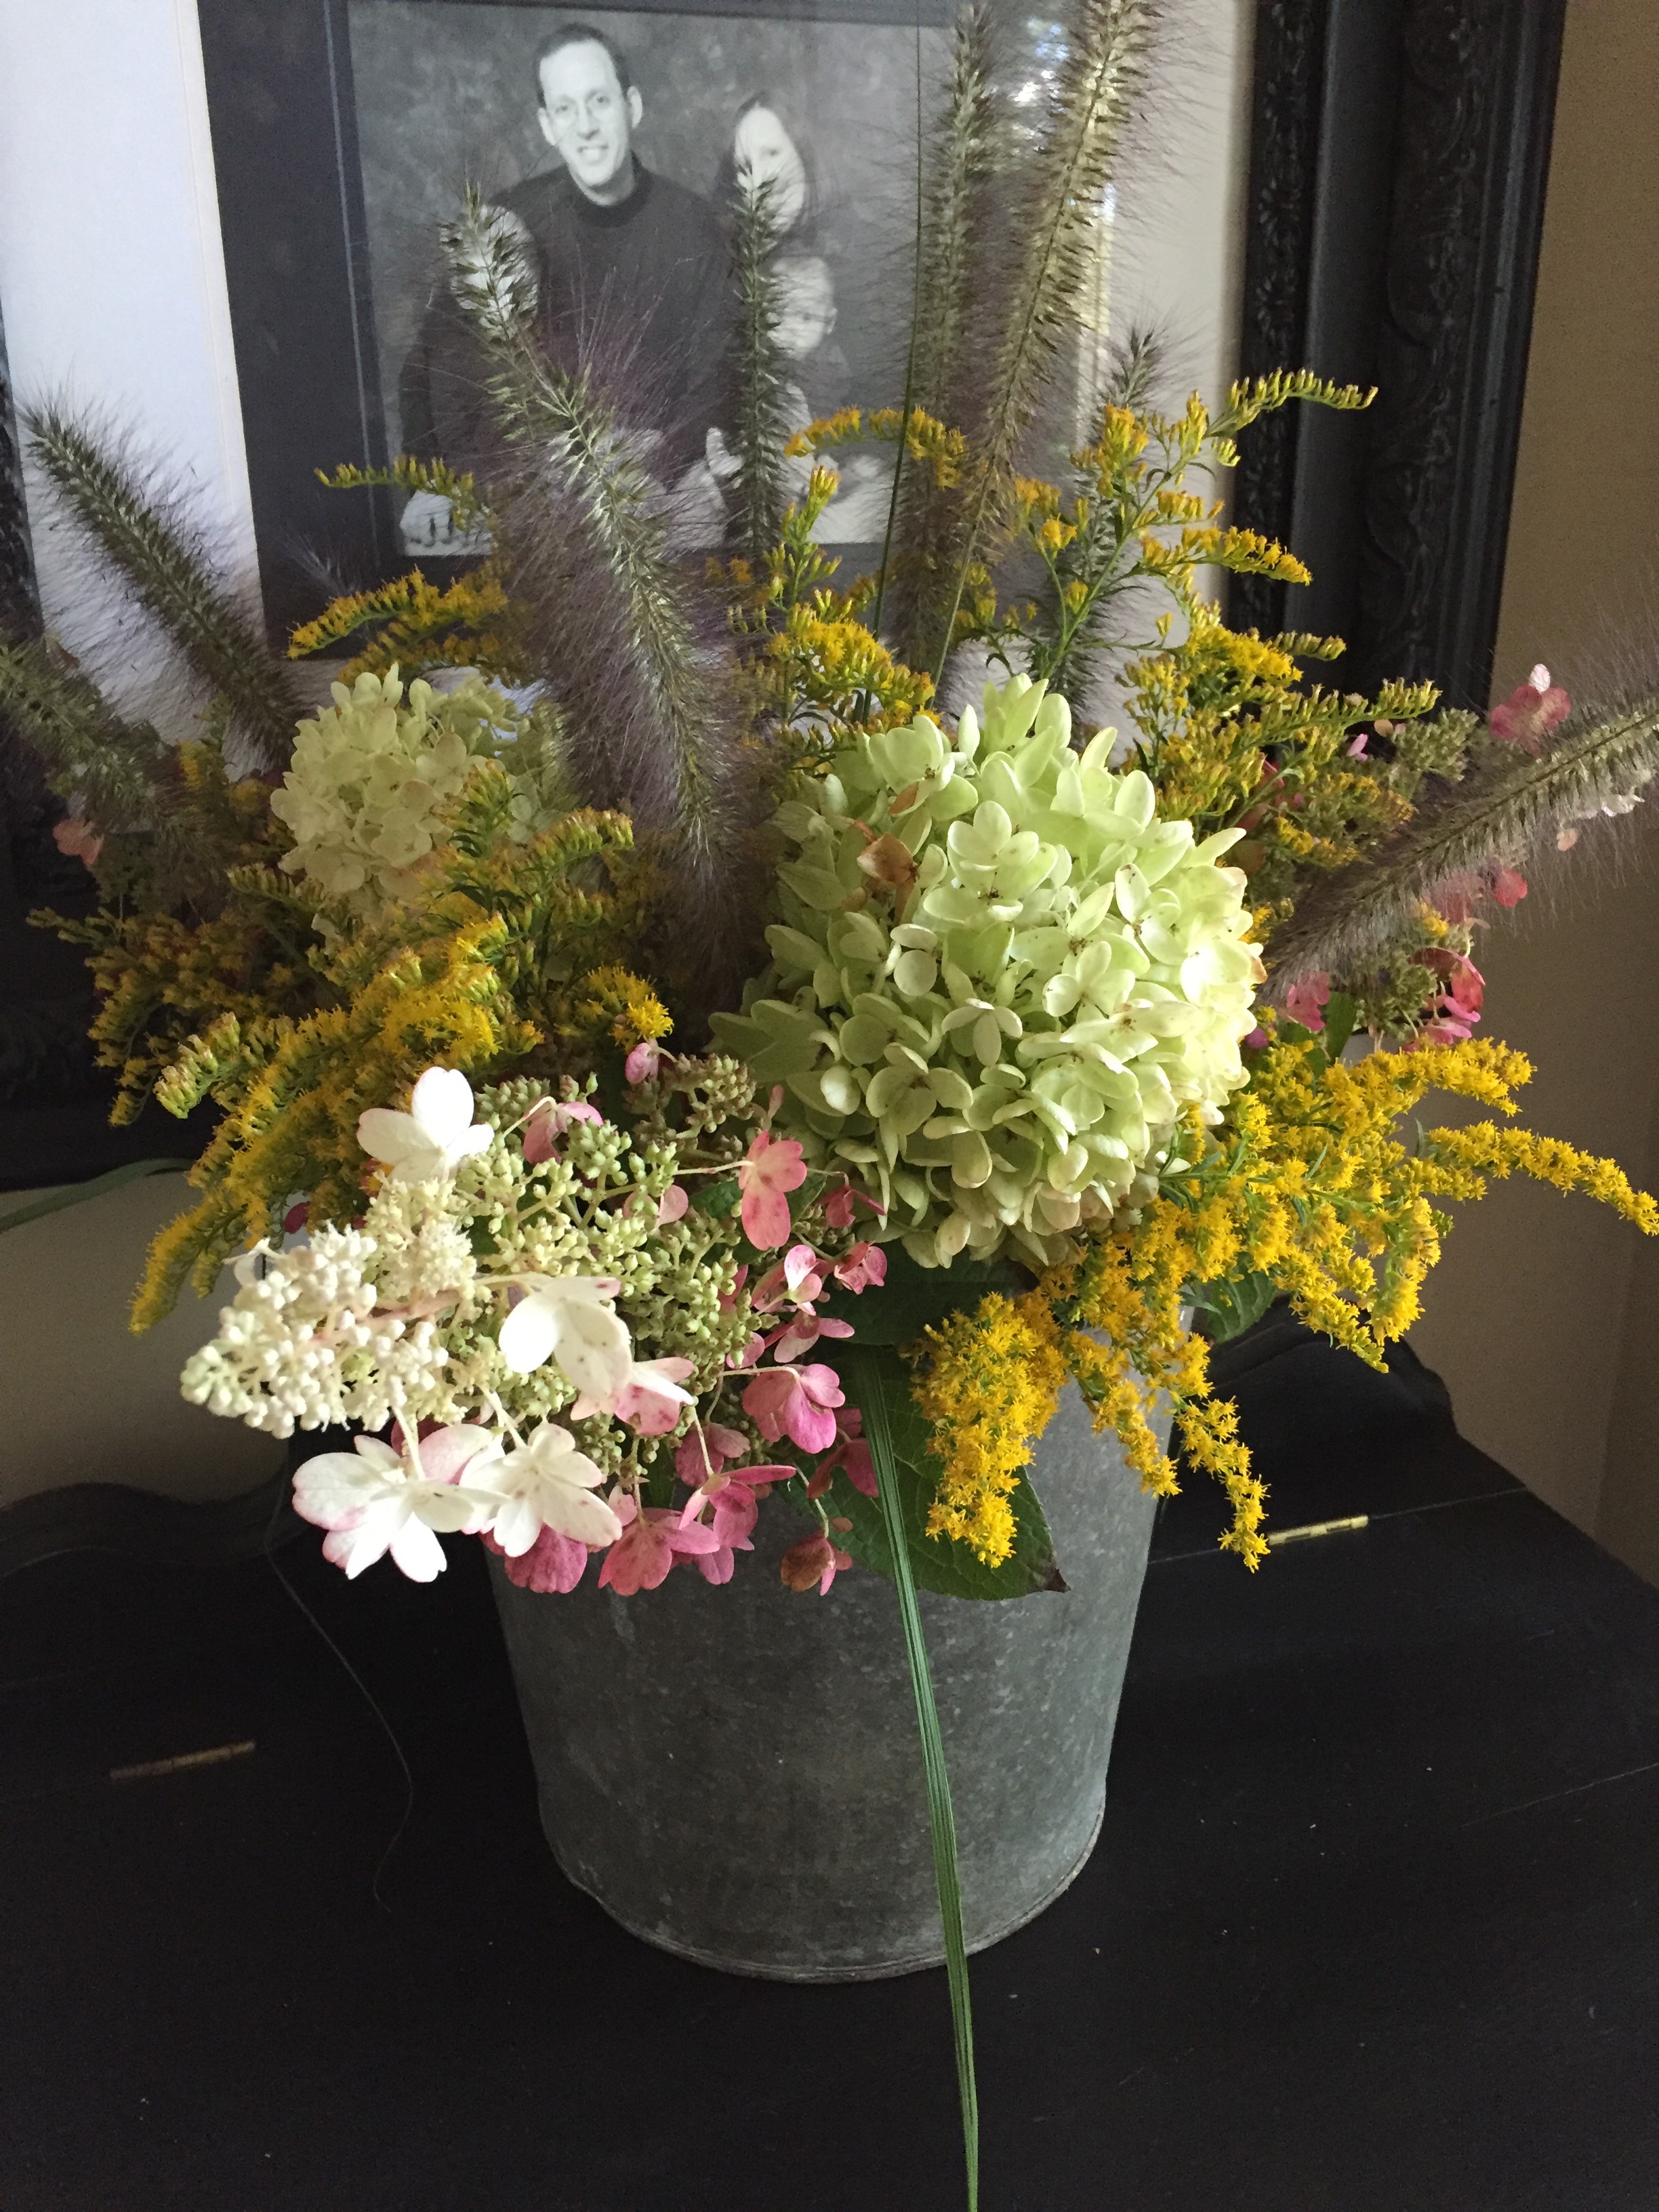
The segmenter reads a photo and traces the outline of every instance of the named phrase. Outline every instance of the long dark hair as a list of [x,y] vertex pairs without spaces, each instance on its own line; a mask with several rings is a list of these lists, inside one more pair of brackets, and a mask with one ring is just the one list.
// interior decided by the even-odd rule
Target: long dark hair
[[801,214],[782,231],[782,238],[792,250],[816,250],[820,195],[815,164],[808,142],[793,118],[788,104],[765,90],[749,96],[739,107],[720,163],[717,179],[717,204],[729,213],[740,191],[737,157],[738,134],[746,116],[763,111],[775,116],[793,146],[804,176],[804,198]]

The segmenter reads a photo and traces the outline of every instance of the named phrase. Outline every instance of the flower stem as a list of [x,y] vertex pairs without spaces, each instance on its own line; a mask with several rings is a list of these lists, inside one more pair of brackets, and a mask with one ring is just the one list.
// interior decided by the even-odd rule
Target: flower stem
[[935,1874],[941,1912],[964,2145],[968,2212],[979,2212],[978,2112],[969,1987],[954,1821],[943,1746],[911,1568],[880,1363],[870,1348],[854,1347],[848,1352],[847,1374],[864,1419],[864,1435],[870,1447],[894,1571],[921,1741]]

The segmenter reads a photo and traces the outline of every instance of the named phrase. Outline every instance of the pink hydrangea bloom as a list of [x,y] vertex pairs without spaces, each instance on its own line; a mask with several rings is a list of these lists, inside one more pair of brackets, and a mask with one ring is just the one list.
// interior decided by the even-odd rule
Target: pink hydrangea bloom
[[[704,1582],[731,1582],[738,1551],[755,1551],[750,1538],[761,1507],[756,1489],[766,1489],[760,1475],[793,1475],[793,1467],[743,1467],[726,1475],[719,1475],[706,1491],[699,1491],[681,1516],[681,1527],[705,1526],[715,1540],[711,1548],[695,1553],[695,1563]],[[708,1522],[703,1522],[703,1510],[708,1510]]]
[[883,1249],[866,1241],[860,1243],[835,1263],[833,1270],[836,1279],[846,1289],[856,1294],[869,1287],[878,1287],[884,1284],[887,1269],[887,1257]]
[[854,1189],[849,1182],[844,1182],[840,1188],[826,1200],[824,1208],[826,1219],[831,1227],[846,1228],[854,1225],[856,1207],[861,1205],[871,1213],[879,1218],[885,1214],[885,1207],[862,1192]]
[[786,1364],[797,1360],[821,1338],[842,1339],[853,1337],[854,1331],[851,1324],[836,1319],[817,1316],[811,1306],[805,1306],[768,1341],[775,1361]]
[[525,1127],[522,1146],[523,1158],[528,1165],[542,1164],[554,1157],[556,1141],[574,1121],[602,1123],[604,1116],[597,1109],[583,1102],[568,1103],[548,1099],[535,1107]]
[[825,1200],[823,1209],[826,1219],[831,1227],[842,1229],[852,1226],[854,1219],[854,1200],[850,1183],[843,1183],[841,1188],[830,1195]]
[[486,1531],[482,1540],[489,1549],[505,1559],[507,1577],[517,1585],[539,1594],[568,1594],[580,1583],[591,1553],[586,1545],[553,1528],[544,1526],[532,1549],[516,1558],[507,1555],[492,1534]]
[[[714,1473],[707,1479],[682,1510],[682,1522],[688,1525],[700,1517],[706,1505],[747,1516],[744,1531],[752,1525],[753,1515],[748,1511],[748,1503],[757,1503],[761,1495],[769,1495],[773,1485],[794,1479],[800,1471],[791,1463],[752,1465]],[[740,1489],[747,1493],[747,1502],[737,1496]]]
[[753,1551],[753,1543],[746,1539],[738,1539],[727,1544],[717,1544],[714,1548],[692,1556],[683,1555],[677,1558],[677,1565],[695,1566],[710,1585],[721,1586],[730,1582],[735,1569],[736,1550]]
[[1571,713],[1571,702],[1565,690],[1551,683],[1549,669],[1540,662],[1534,667],[1528,681],[1516,688],[1508,700],[1492,708],[1488,724],[1494,736],[1534,757],[1541,751],[1544,740]]
[[90,870],[100,854],[104,840],[84,818],[72,816],[57,822],[52,830],[53,841],[59,851],[67,857],[77,857]]
[[758,1282],[750,1299],[753,1310],[759,1314],[774,1310],[787,1298],[799,1303],[810,1303],[822,1292],[824,1263],[810,1245],[802,1242],[790,1248],[782,1261],[775,1264]]
[[772,1483],[793,1479],[799,1471],[789,1465],[761,1465],[713,1474],[687,1504],[681,1516],[682,1526],[706,1525],[716,1537],[715,1547],[697,1552],[693,1561],[708,1582],[719,1584],[731,1580],[736,1550],[752,1550],[750,1537],[762,1495],[769,1493]]
[[787,1243],[791,1224],[787,1194],[805,1182],[807,1172],[800,1143],[793,1139],[774,1139],[764,1128],[757,1133],[744,1160],[738,1164],[738,1177],[742,1194],[741,1215],[744,1233],[757,1248],[763,1250]]
[[635,1045],[627,1054],[624,1063],[625,1079],[629,1085],[638,1085],[654,1078],[665,1059],[668,1056],[656,1040],[645,1040]]
[[1331,994],[1331,979],[1328,973],[1322,971],[1299,980],[1286,991],[1285,1011],[1290,1018],[1311,1032],[1317,1033],[1325,1029],[1324,1009]]
[[1467,957],[1458,957],[1449,976],[1444,1003],[1449,1011],[1454,1011],[1458,1017],[1473,1024],[1480,1019],[1484,1000],[1484,976]]
[[877,1480],[869,1444],[863,1437],[861,1410],[855,1407],[842,1407],[836,1414],[837,1437],[834,1449],[819,1462],[808,1492],[815,1496],[838,1468],[843,1468],[853,1486],[872,1499],[878,1496]]
[[822,1533],[802,1540],[786,1552],[780,1564],[780,1576],[786,1587],[803,1594],[816,1586],[820,1595],[827,1595],[837,1573],[852,1567],[851,1555],[833,1544],[828,1535]]
[[1437,1006],[1455,1020],[1472,1026],[1480,1019],[1484,997],[1484,975],[1466,956],[1444,946],[1429,947],[1415,956],[1416,963],[1443,978],[1444,992]]
[[719,1474],[725,1461],[744,1459],[750,1449],[748,1439],[739,1432],[713,1421],[702,1424],[701,1433],[695,1425],[676,1447],[675,1464],[681,1480],[695,1487]]
[[690,1203],[689,1194],[682,1185],[672,1183],[665,1189],[659,1199],[657,1212],[657,1225],[663,1226],[684,1218],[688,1210]]
[[606,1551],[599,1579],[599,1585],[623,1596],[657,1588],[666,1579],[678,1555],[714,1552],[720,1547],[713,1528],[696,1522],[684,1527],[672,1509],[647,1508],[641,1516],[633,1498],[623,1493],[613,1493],[611,1506],[623,1526],[623,1536]]
[[614,1394],[585,1393],[572,1407],[572,1419],[585,1419],[604,1413],[625,1422],[642,1436],[667,1435],[678,1424],[684,1407],[694,1402],[693,1394],[682,1386],[694,1370],[694,1361],[678,1355],[643,1362],[634,1361]]
[[845,1401],[835,1370],[823,1364],[767,1368],[756,1374],[744,1390],[743,1404],[768,1442],[778,1442],[786,1433],[804,1450],[817,1454],[830,1449],[837,1434],[834,1410]]

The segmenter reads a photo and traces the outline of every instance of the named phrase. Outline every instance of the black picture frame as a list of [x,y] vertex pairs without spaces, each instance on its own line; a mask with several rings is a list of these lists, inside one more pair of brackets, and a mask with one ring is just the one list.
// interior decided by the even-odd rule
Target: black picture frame
[[1236,578],[1230,605],[1236,623],[1340,635],[1349,647],[1332,672],[1342,689],[1370,692],[1388,676],[1434,680],[1451,702],[1484,709],[1490,690],[1542,225],[1565,0],[1258,0],[1241,352],[1243,375],[1297,366],[1378,391],[1363,416],[1292,409],[1245,434],[1235,487],[1236,520],[1291,544],[1315,573],[1310,587]]

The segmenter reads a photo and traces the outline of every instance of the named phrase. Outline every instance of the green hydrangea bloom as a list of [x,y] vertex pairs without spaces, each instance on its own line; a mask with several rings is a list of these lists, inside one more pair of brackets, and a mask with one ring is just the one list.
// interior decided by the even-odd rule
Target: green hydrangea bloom
[[[281,866],[315,884],[327,901],[361,915],[417,896],[428,870],[425,865],[441,838],[443,811],[461,793],[477,760],[508,754],[524,719],[502,696],[476,677],[444,694],[419,678],[404,690],[395,667],[385,675],[362,673],[349,690],[337,682],[331,688],[334,705],[299,725],[292,762],[270,808],[296,838]],[[514,809],[524,813],[526,835],[545,824],[533,791],[514,792]]]
[[744,1013],[714,1018],[720,1042],[788,1097],[780,1121],[821,1167],[844,1170],[889,1208],[878,1237],[897,1237],[922,1265],[946,1265],[963,1249],[988,1258],[1006,1247],[1039,1266],[1064,1257],[1070,1231],[1144,1194],[1188,1105],[1210,1121],[1245,1078],[1238,1045],[1253,1027],[1252,994],[1261,972],[1239,870],[1220,865],[1237,830],[1195,843],[1190,823],[1158,819],[1152,784],[1142,772],[1113,773],[1110,731],[1073,752],[1066,702],[1019,676],[962,714],[954,739],[930,719],[854,740],[821,776],[799,776],[775,822],[794,854],[779,867],[781,921],[767,931],[774,963],[746,994]]

